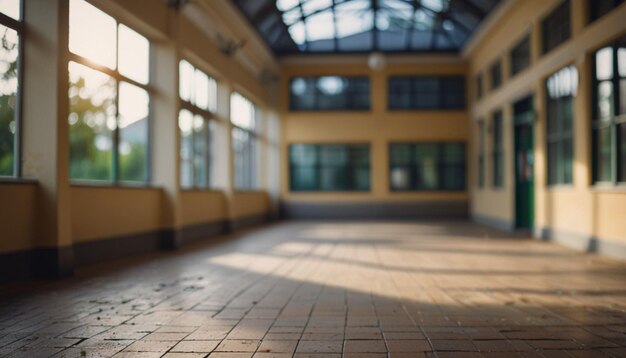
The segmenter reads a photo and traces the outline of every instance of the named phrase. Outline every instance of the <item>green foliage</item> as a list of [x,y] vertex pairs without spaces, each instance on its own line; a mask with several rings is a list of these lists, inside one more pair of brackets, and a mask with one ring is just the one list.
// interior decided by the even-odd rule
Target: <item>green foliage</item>
[[[0,96],[0,176],[10,176],[14,175],[14,165],[15,155],[14,151],[15,141],[15,113],[17,101],[16,92],[8,91],[10,93],[2,93]],[[8,83],[17,79],[17,67],[18,61],[16,55],[14,60],[8,63],[0,63],[2,67],[6,66],[6,70],[0,73],[0,80],[5,88],[9,88]],[[4,33],[1,40],[1,50],[3,53],[3,58],[11,58],[18,49],[18,44],[9,41],[8,36],[9,31],[14,31],[4,28]]]

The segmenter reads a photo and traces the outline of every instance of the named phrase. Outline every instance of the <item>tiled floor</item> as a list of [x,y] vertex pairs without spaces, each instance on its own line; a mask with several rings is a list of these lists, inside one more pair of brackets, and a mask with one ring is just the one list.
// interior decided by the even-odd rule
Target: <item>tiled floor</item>
[[227,357],[231,358],[342,357],[626,357],[626,263],[579,253],[552,244],[507,237],[468,223],[310,223],[278,224],[230,238],[203,243],[171,253],[160,253],[81,271],[75,278],[62,281],[0,287],[0,356],[21,357]]

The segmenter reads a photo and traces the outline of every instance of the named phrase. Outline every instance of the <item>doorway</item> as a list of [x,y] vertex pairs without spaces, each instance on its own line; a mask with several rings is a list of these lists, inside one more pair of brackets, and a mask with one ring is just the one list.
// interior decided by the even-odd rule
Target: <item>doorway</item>
[[517,229],[527,229],[532,230],[534,223],[534,128],[535,114],[533,104],[533,96],[531,95],[515,103],[513,107],[514,113],[514,152],[515,156],[514,160],[515,164],[515,225]]

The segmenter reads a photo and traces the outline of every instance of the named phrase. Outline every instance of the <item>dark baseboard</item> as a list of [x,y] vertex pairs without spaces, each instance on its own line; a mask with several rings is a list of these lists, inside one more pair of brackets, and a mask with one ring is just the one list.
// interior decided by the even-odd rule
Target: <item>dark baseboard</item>
[[617,241],[563,230],[558,230],[548,227],[544,227],[540,229],[540,235],[538,238],[545,241],[552,241],[577,250],[609,256],[626,261],[626,242],[622,243]]
[[228,232],[229,225],[227,220],[213,222],[207,223],[197,224],[186,226],[179,230],[178,233],[180,240],[181,245],[184,245],[195,242],[200,241],[207,238],[216,236],[224,234]]
[[171,229],[166,229],[149,232],[106,238],[87,242],[77,243],[72,246],[57,248],[43,248],[7,253],[0,253],[0,282],[5,282],[33,278],[58,278],[71,275],[75,267],[82,267],[131,256],[162,250],[174,250],[184,245],[227,233],[231,231],[258,225],[268,221],[269,215],[262,215],[246,217],[231,221],[221,221],[190,225],[177,230]]
[[511,232],[515,231],[515,225],[513,222],[489,216],[478,214],[472,214],[472,220],[477,223],[497,229],[502,231]]
[[69,246],[68,247],[50,248],[39,248],[31,250],[21,251],[0,254],[0,283],[36,277],[41,278],[59,278],[73,275],[74,261],[73,248]]
[[239,218],[234,219],[229,222],[229,231],[235,231],[252,227],[260,225],[266,223],[270,220],[270,214],[262,214],[258,215],[247,216]]
[[281,217],[287,219],[337,219],[341,220],[388,219],[468,219],[468,201],[461,201],[440,201],[388,202],[337,203],[326,202],[322,203],[314,202],[285,201],[280,204]]
[[167,247],[167,231],[160,230],[158,231],[134,234],[115,237],[74,244],[74,249],[75,267],[81,267],[135,255],[159,250]]

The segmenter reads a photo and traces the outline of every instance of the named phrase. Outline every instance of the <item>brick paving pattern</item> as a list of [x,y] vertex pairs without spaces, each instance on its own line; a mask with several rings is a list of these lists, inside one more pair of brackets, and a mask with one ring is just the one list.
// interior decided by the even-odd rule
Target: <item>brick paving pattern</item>
[[186,247],[176,252],[150,254],[81,270],[72,278],[59,281],[29,282],[0,286],[0,357],[200,357],[224,358],[343,357],[349,358],[458,357],[626,357],[626,263],[577,252],[553,244],[515,238],[468,223],[392,223],[295,222],[275,225]]

